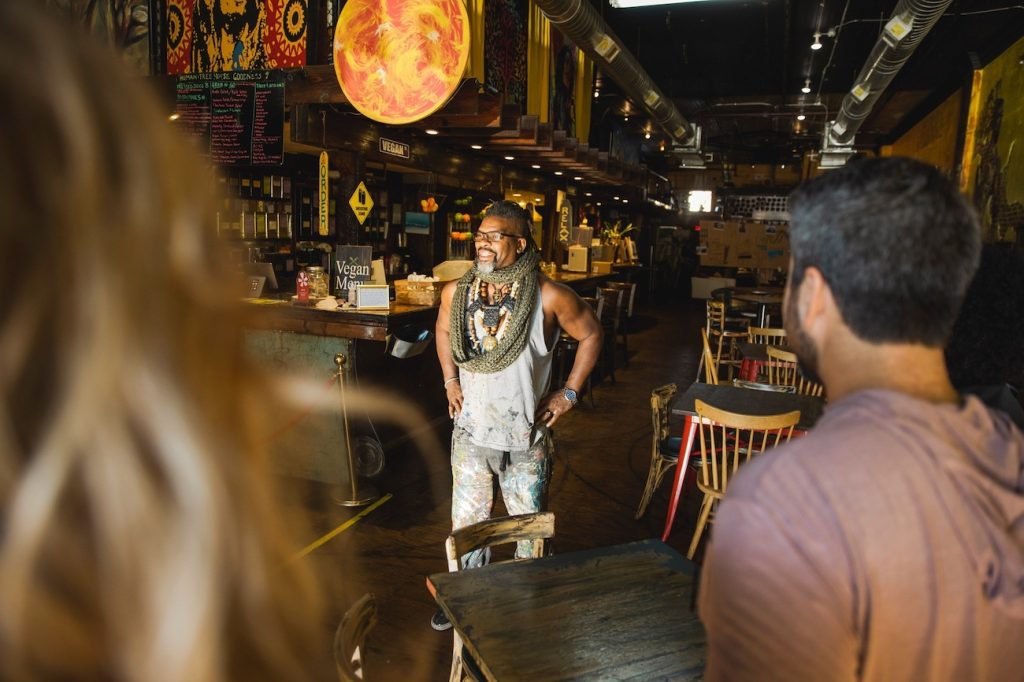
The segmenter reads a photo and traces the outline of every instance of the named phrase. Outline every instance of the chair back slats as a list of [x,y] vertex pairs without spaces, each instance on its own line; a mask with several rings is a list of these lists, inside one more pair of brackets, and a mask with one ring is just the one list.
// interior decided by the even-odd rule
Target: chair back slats
[[717,385],[719,381],[717,370],[717,365],[715,361],[715,357],[711,350],[710,343],[707,331],[703,329],[701,331],[703,347],[703,356],[705,372],[705,379],[707,384]]
[[554,536],[554,514],[550,512],[534,513],[490,519],[453,531],[446,544],[450,571],[459,570],[459,557],[477,549],[514,542],[533,540],[534,557],[543,556],[546,540]]
[[358,682],[364,680],[362,656],[362,651],[367,634],[377,624],[377,607],[374,595],[367,593],[347,610],[336,630],[333,647],[337,673],[340,682]]
[[700,488],[723,496],[738,467],[755,455],[790,439],[793,431],[800,418],[800,411],[766,416],[742,415],[721,410],[697,399],[694,406],[698,416],[701,459],[701,473]]
[[787,338],[786,330],[781,328],[757,327],[752,326],[748,330],[748,339],[750,343],[767,344],[778,346],[785,345]]
[[654,434],[653,447],[656,454],[661,442],[669,436],[668,413],[668,406],[678,389],[674,382],[652,389],[651,398],[651,406],[653,433]]
[[600,287],[598,290],[598,297],[602,299],[604,308],[604,316],[601,321],[610,323],[613,329],[617,329],[623,317],[624,309],[625,291],[612,287]]
[[796,354],[769,345],[766,349],[767,359],[766,363],[768,376],[768,383],[777,385],[794,387],[795,392],[799,394],[821,397],[825,389],[821,384],[805,379],[799,371]]

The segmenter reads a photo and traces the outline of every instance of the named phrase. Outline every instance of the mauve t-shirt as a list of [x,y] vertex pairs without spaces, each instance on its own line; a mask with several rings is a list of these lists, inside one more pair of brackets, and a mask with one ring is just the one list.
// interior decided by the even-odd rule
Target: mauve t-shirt
[[707,680],[914,680],[1024,680],[1024,436],[1003,413],[988,410],[977,398],[967,397],[962,404],[933,404],[891,391],[874,390],[855,393],[832,405],[809,434],[743,465],[720,506],[702,575],[699,610],[708,635]]

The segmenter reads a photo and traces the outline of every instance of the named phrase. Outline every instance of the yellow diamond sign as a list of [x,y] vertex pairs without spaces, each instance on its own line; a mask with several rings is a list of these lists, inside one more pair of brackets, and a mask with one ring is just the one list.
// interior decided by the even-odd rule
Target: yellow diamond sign
[[364,223],[371,210],[374,205],[372,198],[364,183],[360,182],[350,198],[349,203],[360,225]]

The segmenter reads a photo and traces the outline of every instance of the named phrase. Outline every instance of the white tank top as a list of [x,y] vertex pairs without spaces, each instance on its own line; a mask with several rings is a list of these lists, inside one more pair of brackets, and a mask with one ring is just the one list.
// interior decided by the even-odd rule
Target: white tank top
[[462,410],[456,418],[456,425],[465,430],[475,445],[506,451],[527,449],[541,438],[546,427],[541,424],[534,430],[534,417],[539,401],[548,392],[554,347],[548,350],[544,333],[544,313],[539,289],[530,320],[528,341],[522,353],[505,369],[494,373],[475,373],[460,368],[460,383],[464,398]]

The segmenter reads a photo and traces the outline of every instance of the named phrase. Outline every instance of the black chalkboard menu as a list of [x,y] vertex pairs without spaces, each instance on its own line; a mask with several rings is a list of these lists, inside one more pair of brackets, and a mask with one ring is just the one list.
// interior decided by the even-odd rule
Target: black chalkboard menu
[[212,162],[222,165],[280,165],[283,160],[283,142],[285,85],[283,72],[266,70],[213,73],[182,74],[176,77],[176,110],[179,125],[188,134],[201,139],[201,149],[206,150]]

